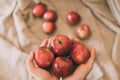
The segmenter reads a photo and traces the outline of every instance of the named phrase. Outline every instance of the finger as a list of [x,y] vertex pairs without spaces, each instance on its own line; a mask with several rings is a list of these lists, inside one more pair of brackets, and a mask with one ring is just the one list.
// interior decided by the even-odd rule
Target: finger
[[53,80],[58,80],[58,77],[54,74],[52,70],[50,70],[50,72],[53,78]]
[[93,48],[91,48],[90,51],[90,57],[86,64],[88,64],[88,66],[92,65],[91,66],[93,65],[95,60],[95,56],[96,50]]
[[73,42],[71,43],[79,42],[79,39],[71,38],[69,39]]
[[48,41],[48,39],[47,39],[43,40],[43,41],[40,46],[41,47],[47,47]]
[[27,59],[28,62],[33,61],[34,57],[35,54],[33,53],[35,52],[31,52]]
[[35,53],[33,52],[32,51],[27,60],[27,65],[29,70],[32,71],[35,69],[36,69],[36,68],[33,61],[34,59]]
[[50,48],[51,42],[53,38],[52,36],[49,40],[48,38],[48,42],[47,47]]

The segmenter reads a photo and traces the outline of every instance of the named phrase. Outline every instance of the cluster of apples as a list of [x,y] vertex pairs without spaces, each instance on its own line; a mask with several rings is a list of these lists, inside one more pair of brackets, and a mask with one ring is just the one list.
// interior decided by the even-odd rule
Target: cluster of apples
[[88,48],[82,43],[75,41],[73,42],[70,38],[65,35],[61,34],[59,34],[54,36],[50,39],[49,46],[49,47],[44,46],[42,47],[37,48],[34,52],[35,54],[35,61],[38,65],[38,66],[47,70],[48,70],[48,68],[58,77],[65,77],[69,75],[73,72],[76,67],[76,65],[79,65],[86,62],[89,58],[90,56],[90,52]]
[[53,10],[47,10],[47,6],[46,8],[45,4],[41,3],[37,3],[39,4],[36,4],[33,8],[32,12],[34,16],[39,17],[43,17],[44,21],[42,27],[43,31],[48,34],[54,33],[53,32],[55,28],[55,26],[54,22],[56,21],[57,17],[57,15],[55,11]]
[[[33,9],[32,12],[33,10],[33,15],[37,17],[43,17],[43,18],[45,21],[42,26],[44,32],[48,34],[54,33],[53,32],[55,28],[55,26],[54,22],[56,21],[57,17],[57,13],[53,10],[47,10],[46,6],[42,3],[38,3],[40,4],[36,4]],[[89,26],[84,24],[85,25],[82,25],[78,26],[76,32],[77,32],[77,36],[81,38],[81,39],[85,39],[89,37],[91,33]],[[67,22],[71,25],[75,25],[79,23],[81,18],[80,19],[80,15],[76,12],[74,11],[70,11],[67,15]]]

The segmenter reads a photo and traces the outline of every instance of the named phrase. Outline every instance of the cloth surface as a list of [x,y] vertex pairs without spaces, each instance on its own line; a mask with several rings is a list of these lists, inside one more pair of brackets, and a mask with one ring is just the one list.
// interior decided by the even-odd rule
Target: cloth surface
[[[77,38],[76,34],[76,30],[77,26],[81,24],[85,24],[89,25],[92,32],[92,34],[90,38],[86,40],[79,40],[84,43],[90,47],[92,47],[96,48],[96,60],[93,69],[90,73],[87,78],[87,80],[120,80],[120,63],[119,59],[120,55],[120,17],[120,0],[67,0],[33,0],[0,0],[0,53],[0,80],[32,80],[32,79],[28,72],[26,65],[26,60],[30,52],[39,46],[40,44],[44,39],[57,34],[62,34],[60,33],[67,35],[67,36]],[[51,9],[56,11],[58,15],[58,18],[56,24],[56,29],[54,33],[50,35],[46,35],[42,30],[42,27],[43,19],[34,17],[32,14],[32,9],[35,4],[40,2],[40,1],[45,4],[46,4],[48,9]],[[68,25],[66,21],[66,17],[67,13],[72,10],[78,12],[81,16],[81,21],[78,25],[74,26]]]

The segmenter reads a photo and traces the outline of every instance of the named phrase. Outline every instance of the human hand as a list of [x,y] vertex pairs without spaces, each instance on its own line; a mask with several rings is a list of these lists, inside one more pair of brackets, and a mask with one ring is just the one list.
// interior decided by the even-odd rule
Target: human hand
[[[27,61],[27,67],[29,72],[32,76],[33,77],[37,80],[58,80],[58,78],[51,72],[42,68],[38,67],[34,60],[35,54],[36,53],[32,52],[31,53],[28,58]],[[41,45],[42,46],[48,46],[48,41],[50,40],[47,39],[43,41]]]
[[[85,79],[91,70],[92,70],[95,58],[95,50],[96,49],[92,48],[88,50],[90,50],[90,56],[89,60],[85,63],[84,64],[80,64],[70,76],[64,78],[63,80],[85,80]],[[79,42],[79,40],[71,39],[71,40],[73,43],[74,45],[74,42]]]

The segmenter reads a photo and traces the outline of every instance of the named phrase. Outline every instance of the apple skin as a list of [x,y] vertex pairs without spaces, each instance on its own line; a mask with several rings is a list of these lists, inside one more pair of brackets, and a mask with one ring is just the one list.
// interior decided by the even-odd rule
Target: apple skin
[[44,4],[40,3],[38,4],[37,4],[33,7],[32,12],[34,16],[38,17],[42,17],[43,15],[47,10],[46,6]]
[[67,21],[69,24],[74,25],[78,24],[78,23],[80,20],[80,15],[74,11],[70,11],[67,16]]
[[43,31],[47,34],[49,34],[53,33],[53,32],[55,28],[55,24],[54,23],[49,21],[45,21],[42,26]]
[[84,45],[81,43],[77,42],[73,44],[70,54],[71,59],[77,64],[81,64],[87,62],[87,60],[88,60],[90,56],[90,52],[88,48]]
[[88,26],[84,24],[77,27],[77,34],[79,38],[84,39],[88,38],[90,36],[91,32],[89,26]]
[[50,44],[51,49],[54,53],[56,55],[60,55],[58,56],[63,55],[67,55],[70,50],[72,46],[72,42],[71,41],[66,35],[60,34],[55,36],[54,36],[51,41],[51,46]]
[[48,11],[44,13],[43,17],[45,21],[50,21],[54,22],[57,18],[57,15],[55,11],[53,10],[48,10]]
[[39,67],[44,68],[48,68],[52,63],[54,59],[54,55],[50,49],[46,47],[40,47],[36,49],[35,52],[35,61]]
[[58,77],[65,77],[71,74],[73,70],[73,64],[72,60],[67,57],[56,57],[54,61],[53,60],[52,69],[53,73]]

